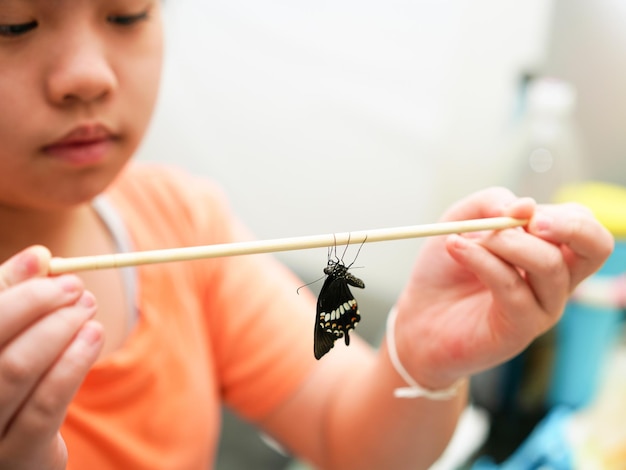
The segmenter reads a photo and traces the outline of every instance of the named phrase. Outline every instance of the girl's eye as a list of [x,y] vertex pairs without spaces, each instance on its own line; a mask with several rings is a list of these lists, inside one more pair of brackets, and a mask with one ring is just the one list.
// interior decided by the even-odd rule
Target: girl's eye
[[39,25],[36,21],[26,23],[18,24],[0,24],[0,36],[9,37],[14,37],[19,36],[25,34],[34,29]]
[[136,14],[128,15],[108,15],[107,20],[111,23],[122,26],[130,26],[137,23],[148,19],[148,12],[147,11]]

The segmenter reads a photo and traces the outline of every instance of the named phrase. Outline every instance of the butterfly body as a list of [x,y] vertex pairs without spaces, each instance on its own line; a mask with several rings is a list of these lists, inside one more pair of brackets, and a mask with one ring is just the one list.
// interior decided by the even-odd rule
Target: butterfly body
[[351,274],[346,266],[339,260],[329,259],[328,264],[323,270],[327,276],[320,292],[317,303],[316,319],[314,337],[314,355],[318,360],[331,349],[337,339],[344,337],[346,346],[350,343],[349,331],[355,328],[360,320],[360,316],[357,303],[348,286],[360,288],[365,288],[363,281]]

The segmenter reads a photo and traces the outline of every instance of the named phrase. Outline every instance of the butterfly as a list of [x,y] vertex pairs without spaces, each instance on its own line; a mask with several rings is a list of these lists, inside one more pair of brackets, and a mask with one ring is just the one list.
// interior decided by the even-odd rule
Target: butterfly
[[314,337],[314,355],[318,360],[333,348],[335,341],[344,336],[346,346],[350,343],[349,331],[355,328],[361,318],[359,312],[357,302],[350,290],[349,286],[365,289],[364,282],[349,272],[350,265],[346,266],[341,259],[333,259],[329,256],[327,265],[323,270],[327,276],[319,294],[317,304]]

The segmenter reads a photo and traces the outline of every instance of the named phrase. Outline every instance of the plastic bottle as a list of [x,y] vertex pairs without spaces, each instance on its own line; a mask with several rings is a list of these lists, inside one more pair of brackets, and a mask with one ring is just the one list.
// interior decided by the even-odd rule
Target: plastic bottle
[[586,158],[582,137],[574,118],[577,97],[574,87],[561,79],[541,77],[530,80],[527,86],[525,105],[518,131],[516,163],[514,169],[512,185],[515,192],[522,196],[531,196],[541,203],[553,202],[555,192],[564,185],[582,181],[585,176]]

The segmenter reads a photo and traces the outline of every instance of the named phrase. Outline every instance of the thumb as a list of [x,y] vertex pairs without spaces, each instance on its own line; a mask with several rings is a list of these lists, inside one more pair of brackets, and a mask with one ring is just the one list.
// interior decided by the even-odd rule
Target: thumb
[[48,273],[51,254],[49,250],[43,246],[38,245],[34,245],[23,250],[12,257],[0,265],[0,292],[27,279],[40,276],[46,276]]

